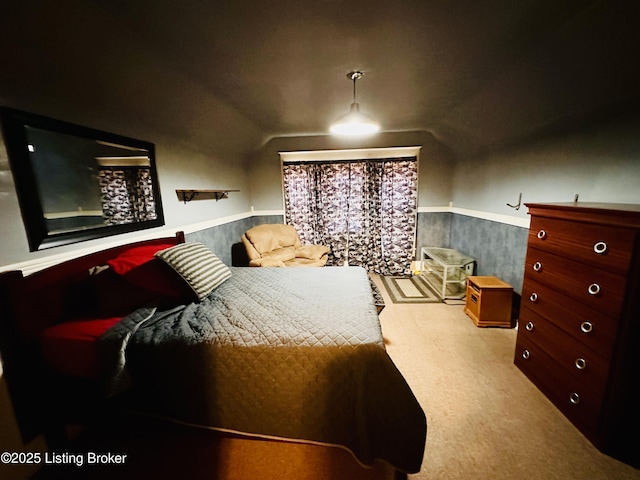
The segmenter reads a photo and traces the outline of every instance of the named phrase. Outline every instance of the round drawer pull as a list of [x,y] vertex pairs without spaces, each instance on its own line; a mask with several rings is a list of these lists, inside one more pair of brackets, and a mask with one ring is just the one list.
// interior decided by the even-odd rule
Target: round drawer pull
[[537,302],[539,298],[537,293],[535,292],[534,292],[530,295],[529,299],[530,301],[535,303]]
[[529,350],[525,349],[522,354],[522,358],[525,359],[525,360],[530,358],[531,354]]
[[534,262],[533,269],[534,271],[539,272],[542,270],[542,263],[538,262],[536,262],[535,264]]
[[588,321],[585,321],[581,323],[580,328],[583,333],[590,333],[593,329],[593,325],[592,323]]
[[578,393],[574,392],[570,394],[569,399],[571,403],[575,405],[579,404],[580,400],[580,396]]
[[578,370],[582,370],[586,368],[587,364],[587,361],[583,358],[577,358],[575,361],[575,366]]
[[525,327],[526,330],[529,331],[533,331],[534,329],[534,323],[532,322],[528,322]]
[[608,248],[606,242],[600,241],[596,243],[595,242],[593,249],[596,254],[603,254],[607,252]]
[[546,231],[542,229],[537,234],[537,238],[542,240],[546,238],[547,237],[547,233]]
[[601,288],[599,284],[595,283],[592,283],[588,288],[588,292],[589,294],[594,296],[599,294],[601,292]]

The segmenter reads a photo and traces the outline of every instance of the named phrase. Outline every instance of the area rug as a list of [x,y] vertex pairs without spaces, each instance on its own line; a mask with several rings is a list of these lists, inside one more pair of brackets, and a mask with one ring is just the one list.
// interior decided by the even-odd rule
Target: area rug
[[382,282],[393,303],[441,303],[442,300],[419,274],[411,277],[395,276],[382,276]]

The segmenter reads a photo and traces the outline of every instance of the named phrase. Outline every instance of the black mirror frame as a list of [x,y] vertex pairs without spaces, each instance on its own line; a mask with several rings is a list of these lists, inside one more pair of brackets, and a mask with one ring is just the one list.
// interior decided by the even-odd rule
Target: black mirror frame
[[[164,216],[155,160],[155,144],[70,123],[63,121],[6,107],[0,107],[4,140],[27,235],[30,251],[35,251],[109,236],[163,226]],[[28,141],[25,128],[27,126],[75,136],[144,149],[149,152],[151,180],[155,205],[156,219],[85,229],[69,232],[51,234],[47,227],[33,167],[27,148]]]

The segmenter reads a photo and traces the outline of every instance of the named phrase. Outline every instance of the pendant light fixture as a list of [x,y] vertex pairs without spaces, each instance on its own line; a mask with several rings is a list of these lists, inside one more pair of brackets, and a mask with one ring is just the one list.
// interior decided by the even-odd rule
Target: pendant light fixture
[[358,71],[354,71],[347,74],[347,78],[353,81],[353,102],[348,113],[340,117],[331,125],[330,130],[332,134],[341,135],[366,135],[376,133],[380,128],[379,124],[369,115],[360,112],[359,105],[356,100],[356,81],[362,77],[365,73]]

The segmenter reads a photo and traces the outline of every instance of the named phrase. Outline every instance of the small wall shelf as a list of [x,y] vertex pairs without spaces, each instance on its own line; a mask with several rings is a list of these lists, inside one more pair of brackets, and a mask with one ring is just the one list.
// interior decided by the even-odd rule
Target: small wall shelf
[[239,190],[227,189],[216,190],[200,189],[181,190],[175,190],[179,199],[185,203],[185,204],[197,198],[200,199],[214,199],[217,201],[221,199],[228,198],[228,193],[233,192],[239,192]]

